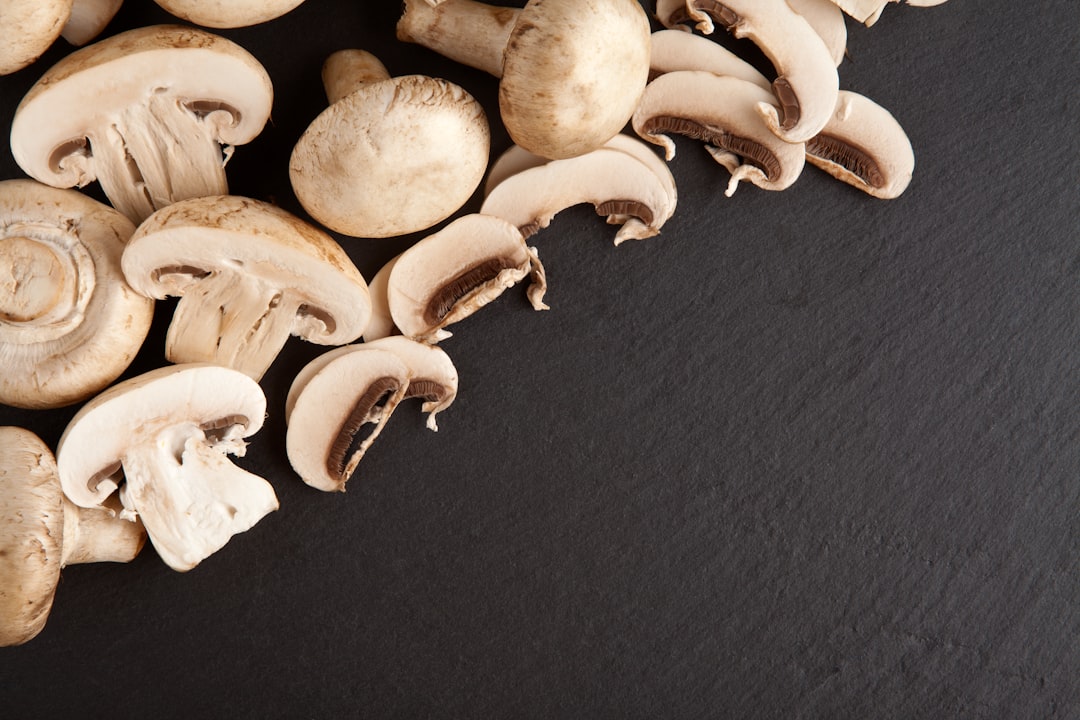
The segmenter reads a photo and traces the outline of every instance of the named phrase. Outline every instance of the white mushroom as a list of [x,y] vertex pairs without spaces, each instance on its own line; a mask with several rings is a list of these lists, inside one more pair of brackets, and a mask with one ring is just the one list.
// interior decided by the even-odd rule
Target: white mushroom
[[[899,2],[903,0],[831,0],[850,16],[869,27],[876,23],[886,6],[891,2]],[[942,4],[947,0],[905,0],[908,5],[919,7],[930,7]]]
[[650,63],[651,74],[655,77],[670,72],[690,70],[704,71],[740,79],[757,85],[771,92],[771,82],[752,65],[720,44],[708,38],[679,29],[667,29],[653,33],[653,51]]
[[292,334],[317,344],[339,345],[359,339],[370,317],[370,302],[366,282],[343,250],[330,236],[273,205],[241,197],[224,196],[186,200],[160,210],[140,225],[124,253],[121,266],[132,288],[150,297],[181,296],[168,331],[165,355],[172,362],[211,362],[240,370],[256,379],[260,379]]
[[57,189],[27,179],[0,181],[0,367],[0,402],[24,408],[55,408],[87,399],[115,380],[134,359],[150,328],[154,303],[133,291],[124,280],[120,262],[125,243],[134,231],[132,223],[120,213],[74,190]]
[[265,480],[232,464],[226,454],[241,456],[247,451],[244,439],[261,429],[266,409],[265,398],[257,382],[232,369],[202,364],[167,366],[115,385],[84,406],[69,423],[58,444],[57,463],[63,490],[73,503],[86,508],[100,507],[117,491],[126,517],[140,517],[155,548],[166,564],[178,571],[189,570],[225,545],[232,536],[249,529],[279,504],[272,488]]
[[190,27],[154,26],[125,32],[78,50],[56,64],[29,91],[16,110],[11,131],[11,149],[16,162],[30,176],[54,187],[82,187],[97,179],[113,205],[137,224],[157,209],[186,198],[227,193],[224,165],[233,145],[249,142],[262,130],[272,107],[272,87],[267,73],[253,56],[229,40]]
[[790,6],[798,13],[803,16],[823,41],[828,49],[836,67],[841,64],[846,55],[847,45],[847,28],[843,13],[832,0],[788,0]]
[[123,4],[123,0],[74,0],[69,18],[61,34],[66,41],[77,46],[83,46],[101,34]]
[[461,87],[444,80],[423,75],[411,75],[393,78],[371,53],[349,49],[332,54],[324,66],[323,79],[331,105],[309,125],[291,153],[289,173],[294,192],[306,211],[316,220],[330,229],[350,236],[378,238],[404,235],[429,228],[450,216],[468,201],[486,171],[490,142],[487,118],[481,105]]
[[368,342],[393,335],[400,332],[395,325],[390,312],[388,294],[389,278],[394,267],[401,256],[398,255],[385,263],[375,274],[369,284],[369,293],[372,309],[371,317],[363,335],[364,340]]
[[282,16],[299,6],[305,0],[154,0],[157,4],[170,13],[197,25],[216,28],[241,28],[264,23]]
[[30,65],[48,49],[59,35],[71,12],[72,0],[0,0],[0,75],[10,74]]

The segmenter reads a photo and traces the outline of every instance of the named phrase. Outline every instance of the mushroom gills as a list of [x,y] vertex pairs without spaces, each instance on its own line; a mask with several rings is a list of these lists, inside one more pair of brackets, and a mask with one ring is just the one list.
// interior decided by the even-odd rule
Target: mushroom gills
[[653,135],[673,133],[706,143],[711,146],[733,154],[762,170],[769,181],[774,181],[779,178],[781,171],[780,163],[775,154],[759,142],[692,119],[664,116],[649,119],[642,127],[644,133]]
[[429,301],[424,312],[424,319],[431,327],[440,324],[461,304],[467,304],[477,300],[493,285],[501,285],[504,277],[513,277],[512,285],[524,277],[524,273],[512,259],[502,256],[483,260],[466,269],[446,283]]
[[368,449],[378,436],[398,404],[405,396],[406,387],[396,377],[382,377],[373,382],[360,397],[347,417],[331,447],[327,459],[327,470],[330,475],[344,484],[350,477]]
[[838,138],[823,133],[816,136],[806,143],[806,150],[808,157],[821,162],[838,165],[854,175],[864,183],[873,188],[882,188],[885,184],[885,179],[880,168],[870,154],[861,149]]

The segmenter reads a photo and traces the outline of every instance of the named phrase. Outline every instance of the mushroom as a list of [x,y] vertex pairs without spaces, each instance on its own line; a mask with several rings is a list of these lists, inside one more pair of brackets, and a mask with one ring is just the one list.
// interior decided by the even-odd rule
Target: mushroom
[[0,26],[3,30],[0,39],[0,75],[10,74],[30,65],[48,49],[59,35],[71,12],[72,0],[1,0],[0,5]]
[[669,72],[692,70],[706,71],[714,74],[732,77],[756,84],[766,90],[771,90],[771,83],[764,75],[748,62],[718,43],[708,38],[678,29],[659,30],[653,34],[653,51],[650,63],[651,74],[653,78]]
[[302,4],[303,0],[154,0],[157,4],[171,14],[198,25],[216,28],[239,28],[263,23],[277,18],[289,12]]
[[398,39],[419,43],[454,60],[480,69],[500,78],[499,102],[502,119],[513,141],[533,153],[555,159],[575,156],[594,150],[622,130],[632,114],[647,81],[650,46],[650,21],[637,0],[532,0],[522,9],[496,7],[469,0],[447,0],[434,6],[423,0],[405,0],[405,11],[397,26]]
[[61,33],[62,37],[68,42],[77,46],[85,45],[99,35],[113,18],[123,4],[123,0],[74,0],[69,18]]
[[[876,23],[884,9],[891,2],[898,2],[902,0],[831,0],[850,16],[869,27]],[[930,7],[942,4],[947,0],[906,0],[906,4],[918,7]]]
[[843,13],[837,5],[831,0],[788,0],[790,6],[799,14],[803,16],[823,41],[828,49],[835,65],[839,67],[846,55],[847,43],[847,28]]
[[289,170],[292,187],[302,206],[313,218],[330,229],[350,236],[378,238],[398,236],[426,229],[449,217],[467,202],[482,179],[487,166],[490,141],[488,123],[482,106],[464,89],[447,81],[419,74],[393,78],[372,54],[359,50],[342,50],[328,57],[322,75],[331,105],[311,123],[292,151]]
[[422,342],[436,343],[452,335],[445,327],[467,317],[531,274],[533,281],[527,293],[535,310],[547,309],[542,300],[546,287],[542,266],[534,249],[528,247],[520,231],[505,219],[473,213],[457,219],[438,232],[424,238],[404,252],[397,260],[387,282],[388,305],[394,324],[403,335]]
[[838,76],[833,57],[824,41],[805,18],[793,9],[787,0],[724,0],[724,4],[711,0],[657,0],[657,17],[666,27],[675,27],[687,20],[697,21],[699,30],[710,35],[714,29],[714,20],[720,23],[737,38],[749,38],[761,49],[772,63],[778,75],[772,84],[775,97],[772,101],[759,101],[756,108],[772,131],[787,142],[801,143],[818,133],[828,120],[835,106],[838,87]]
[[287,439],[286,446],[291,466],[306,484],[324,491],[343,491],[365,453],[378,436],[400,402],[412,398],[423,399],[423,412],[428,413],[427,428],[437,431],[436,414],[450,405],[456,396],[458,384],[457,371],[448,355],[439,348],[396,335],[372,342],[335,349],[312,361],[297,376],[290,389],[286,404]]
[[52,188],[28,179],[0,181],[0,357],[4,368],[0,376],[0,402],[23,408],[41,409],[65,406],[91,397],[116,379],[134,359],[149,330],[153,314],[153,302],[133,291],[124,280],[120,262],[125,243],[134,231],[132,223],[119,212],[76,191]]
[[23,644],[41,633],[50,613],[62,568],[68,565],[95,562],[128,562],[135,558],[145,543],[146,534],[141,524],[119,518],[109,509],[79,509],[63,496],[53,453],[37,435],[21,427],[0,426],[0,647]]
[[133,289],[149,297],[180,296],[166,339],[165,357],[173,363],[210,362],[239,370],[259,380],[292,334],[319,345],[341,345],[361,337],[370,316],[370,301],[366,282],[343,250],[330,236],[273,205],[242,197],[224,196],[185,200],[157,212],[140,225],[122,256],[122,269]]
[[153,26],[125,32],[80,49],[56,64],[32,87],[16,109],[11,131],[11,149],[16,162],[30,176],[54,187],[84,186],[97,179],[113,206],[138,224],[157,209],[182,199],[228,193],[224,165],[235,145],[248,142],[260,133],[269,116],[273,92],[268,74],[253,56],[231,41],[191,27]]
[[57,465],[63,490],[74,504],[87,508],[101,507],[116,492],[123,507],[122,517],[140,517],[151,541],[163,561],[177,571],[187,571],[224,546],[233,535],[248,530],[279,505],[272,487],[265,480],[230,463],[226,453],[241,456],[247,451],[244,440],[262,427],[267,402],[257,382],[234,370],[202,363],[162,367],[116,385],[89,402],[74,416],[61,437],[57,452]]
[[399,332],[390,313],[388,294],[389,279],[393,269],[401,256],[400,254],[387,261],[376,273],[369,284],[369,292],[372,308],[372,314],[362,338],[368,342],[393,335]]

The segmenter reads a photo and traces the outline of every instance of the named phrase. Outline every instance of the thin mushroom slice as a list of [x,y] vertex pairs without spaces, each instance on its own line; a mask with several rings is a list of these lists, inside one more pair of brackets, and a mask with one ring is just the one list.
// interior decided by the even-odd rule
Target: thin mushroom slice
[[203,0],[154,0],[157,4],[170,13],[187,21],[201,26],[217,28],[240,28],[264,23],[282,16],[299,6],[305,0],[229,0],[210,2]]
[[843,13],[837,5],[831,0],[788,0],[791,7],[806,19],[826,45],[837,67],[841,64],[846,55],[847,47],[847,28]]
[[865,96],[849,91],[841,91],[834,116],[820,133],[805,144],[807,161],[837,178],[877,198],[890,199],[897,197],[907,188],[912,176],[915,160],[910,140],[900,124],[890,112]]
[[755,104],[768,101],[769,93],[754,83],[701,71],[676,71],[659,76],[649,86],[633,120],[634,130],[644,139],[665,148],[668,161],[674,157],[675,145],[669,134],[674,133],[703,141],[715,160],[732,172],[726,194],[731,197],[740,181],[746,180],[765,190],[781,190],[790,186],[799,176],[805,163],[805,145],[783,141],[768,129],[754,109]]
[[508,221],[492,216],[473,214],[457,219],[438,232],[428,236],[404,252],[397,261],[388,279],[388,303],[392,319],[403,335],[422,342],[435,343],[451,336],[446,327],[467,317],[528,276],[533,278],[527,293],[531,303],[536,310],[547,309],[542,300],[546,287],[543,268],[535,251],[527,246],[521,232]]
[[[842,9],[841,10],[856,20],[869,27],[877,22],[886,6],[891,3],[901,2],[903,0],[830,0]],[[946,0],[906,0],[906,4],[916,7],[930,7],[943,4]]]
[[399,255],[391,259],[378,270],[369,284],[369,292],[371,300],[372,311],[371,318],[366,327],[363,334],[364,341],[368,342],[400,333],[394,322],[390,311],[388,293],[389,279],[394,267],[401,256]]
[[703,71],[741,79],[771,91],[771,82],[751,64],[713,40],[681,29],[666,29],[653,33],[653,51],[650,63],[651,72],[654,78],[669,72],[689,70]]
[[704,34],[712,34],[715,20],[737,38],[748,38],[760,48],[772,63],[778,75],[772,84],[775,98],[767,102],[759,102],[756,107],[770,129],[785,141],[795,143],[803,142],[819,132],[830,116],[835,106],[839,82],[833,57],[825,43],[807,20],[790,6],[786,0],[725,0],[722,4],[714,0],[657,0],[657,17],[666,27],[675,27],[688,20],[693,20]]

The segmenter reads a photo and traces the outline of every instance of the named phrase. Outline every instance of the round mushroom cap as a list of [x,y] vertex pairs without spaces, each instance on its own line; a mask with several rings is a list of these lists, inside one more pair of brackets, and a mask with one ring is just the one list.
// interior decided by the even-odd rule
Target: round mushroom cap
[[50,47],[59,36],[71,13],[72,0],[3,0],[0,4],[0,25],[3,35],[0,45],[0,76],[13,73],[31,64]]
[[251,26],[272,20],[289,12],[302,4],[303,0],[154,0],[157,4],[170,13],[176,16],[198,25],[216,28],[235,28]]

